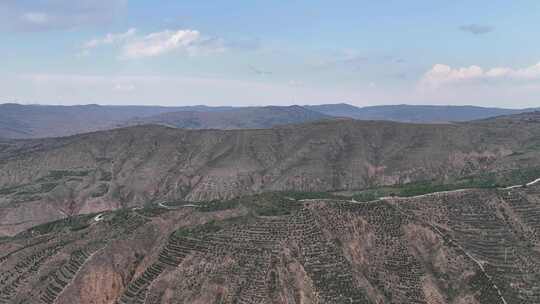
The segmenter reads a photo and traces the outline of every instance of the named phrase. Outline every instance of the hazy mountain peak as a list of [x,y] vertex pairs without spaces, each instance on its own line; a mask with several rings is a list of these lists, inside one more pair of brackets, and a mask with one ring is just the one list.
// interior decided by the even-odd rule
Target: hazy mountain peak
[[187,128],[218,128],[225,129],[248,128],[267,128],[282,124],[300,123],[331,118],[349,118],[363,120],[382,120],[423,123],[440,123],[475,120],[530,111],[535,109],[524,109],[520,110],[469,106],[393,105],[358,107],[345,103],[299,106],[301,105],[248,107],[211,107],[203,105],[178,107],[146,106],[106,106],[94,104],[71,106],[25,105],[13,103],[0,104],[0,137],[13,138],[57,137],[136,124],[152,123]]

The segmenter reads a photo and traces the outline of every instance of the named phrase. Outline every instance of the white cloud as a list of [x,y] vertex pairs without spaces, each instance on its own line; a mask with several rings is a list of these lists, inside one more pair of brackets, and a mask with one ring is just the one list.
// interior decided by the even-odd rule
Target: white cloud
[[152,57],[161,55],[175,51],[180,51],[190,55],[195,55],[209,53],[221,52],[225,50],[222,42],[218,39],[203,37],[199,31],[186,29],[174,31],[167,30],[160,32],[152,33],[128,43],[124,46],[122,54],[124,58],[133,59],[147,57]]
[[489,33],[490,32],[494,31],[494,29],[492,26],[475,24],[467,24],[469,25],[464,25],[459,27],[460,30],[466,32],[476,35],[480,35]]
[[0,1],[0,31],[36,31],[59,30],[78,28],[86,26],[99,25],[110,22],[119,16],[127,7],[127,0],[43,0],[37,1],[21,0],[3,1]]
[[370,60],[370,58],[363,54],[355,50],[351,49],[342,49],[344,50],[333,51],[329,54],[325,54],[323,57],[316,61],[313,65],[318,68],[333,68],[337,67],[350,69],[357,70],[360,68],[365,66]]
[[533,80],[540,79],[540,63],[527,67],[519,69],[515,69],[508,67],[497,67],[486,70],[476,65],[474,65],[467,67],[453,68],[444,64],[437,64],[424,74],[420,82],[421,87],[436,88],[446,85],[469,83],[484,81],[503,80],[520,81]]
[[289,82],[288,80],[288,85],[292,87],[301,87],[305,86],[305,83],[301,81],[297,80],[290,80]]
[[102,45],[106,45],[111,44],[124,42],[131,38],[135,36],[136,32],[136,28],[130,28],[130,29],[123,33],[108,33],[105,37],[101,38],[93,39],[84,43],[83,48],[88,49],[95,48]]
[[24,13],[21,17],[23,21],[34,24],[38,25],[41,24],[46,24],[50,19],[48,15],[44,13],[38,12],[26,12],[28,13]]
[[135,85],[134,85],[130,83],[118,83],[114,86],[114,90],[124,92],[130,92],[135,90],[136,89]]
[[437,64],[424,74],[417,85],[414,94],[419,101],[440,104],[471,104],[485,106],[498,106],[515,108],[524,107],[537,107],[540,94],[540,63],[523,68],[503,67],[485,68],[475,65],[455,68],[444,64]]
[[192,56],[224,52],[228,48],[226,42],[218,38],[206,37],[196,30],[182,29],[174,31],[166,30],[152,33],[142,36],[137,35],[137,30],[132,28],[122,33],[109,33],[103,37],[90,40],[86,42],[82,45],[82,51],[77,55],[80,57],[89,55],[88,50],[107,45],[115,45],[121,48],[120,58],[127,59],[135,59],[147,57],[155,57],[177,51]]

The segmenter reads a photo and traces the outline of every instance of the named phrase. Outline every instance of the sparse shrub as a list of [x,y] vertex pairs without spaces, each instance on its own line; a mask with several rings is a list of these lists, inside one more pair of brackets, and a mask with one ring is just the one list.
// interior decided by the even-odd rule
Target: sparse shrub
[[104,196],[109,190],[109,185],[104,183],[100,183],[97,188],[92,192],[91,196],[95,198]]
[[180,237],[184,237],[196,235],[214,233],[222,229],[222,224],[226,221],[220,222],[218,222],[214,220],[209,221],[209,222],[202,225],[191,227],[184,227],[179,229],[174,232],[175,236]]
[[43,224],[36,226],[31,229],[32,232],[42,234],[46,234],[67,229],[71,231],[78,231],[87,228],[89,225],[88,221],[92,219],[96,214],[88,214],[86,215],[81,215],[70,217],[63,219]]
[[0,189],[0,195],[7,195],[12,194],[17,192],[17,189],[21,188],[21,186],[17,186],[13,187],[9,187]]
[[160,207],[152,206],[145,208],[136,210],[135,212],[141,215],[148,217],[155,217],[168,212],[170,210],[166,209]]
[[84,177],[89,175],[91,171],[89,170],[53,170],[49,171],[48,175],[44,176],[37,180],[40,182],[44,182],[57,181],[67,177]]
[[108,182],[112,180],[112,173],[108,171],[101,171],[101,175],[100,176],[99,181],[103,181]]

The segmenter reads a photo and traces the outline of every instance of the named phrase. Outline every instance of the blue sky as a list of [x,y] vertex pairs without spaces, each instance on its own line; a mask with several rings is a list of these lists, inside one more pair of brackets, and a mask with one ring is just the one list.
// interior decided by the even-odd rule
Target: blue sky
[[309,104],[347,102],[361,106],[381,104],[471,104],[484,106],[525,107],[540,105],[540,1],[390,1],[324,1],[320,0],[258,1],[229,1],[55,0],[7,0],[0,3],[0,55],[3,59],[0,71],[0,100],[27,103],[72,104],[98,103],[102,104],[225,105]]

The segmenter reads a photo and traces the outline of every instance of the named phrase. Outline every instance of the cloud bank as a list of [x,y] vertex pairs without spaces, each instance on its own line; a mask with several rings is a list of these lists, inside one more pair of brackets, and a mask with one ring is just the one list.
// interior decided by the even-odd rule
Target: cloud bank
[[117,75],[119,76],[101,75],[60,74],[27,74],[3,79],[0,75],[1,96],[6,100],[27,103],[60,104],[87,104],[91,103],[106,104],[134,104],[187,105],[201,104],[212,105],[243,105],[247,106],[264,105],[282,105],[316,103],[321,103],[338,100],[347,100],[355,93],[350,91],[308,86],[297,82],[285,83],[274,83],[263,81],[240,79],[227,79],[216,77],[171,76]]
[[539,63],[523,68],[516,69],[508,67],[497,67],[489,69],[484,69],[476,65],[472,65],[468,67],[464,67],[452,68],[451,66],[444,64],[437,64],[424,74],[420,81],[421,87],[436,88],[448,85],[472,83],[506,80],[508,82],[521,82],[535,80],[540,80],[540,61]]
[[288,82],[279,82],[248,79],[228,79],[217,77],[121,75],[27,74],[11,77],[0,77],[0,98],[5,101],[52,104],[129,104],[192,105],[196,104],[219,105],[269,105],[312,104],[344,101],[359,105],[391,104],[402,103],[416,104],[461,105],[473,104],[481,106],[496,106],[522,108],[539,106],[537,97],[540,93],[540,85],[538,81],[520,85],[446,85],[436,89],[418,90],[414,87],[394,88],[376,84],[359,87],[358,85],[336,87],[330,86],[318,85],[300,80],[292,80]]
[[413,96],[418,99],[427,103],[448,104],[472,104],[486,106],[497,106],[517,108],[538,107],[538,96],[540,96],[540,61],[539,63],[520,68],[512,67],[501,67],[485,68],[475,65],[460,67],[455,67],[445,64],[437,64],[421,75],[417,83]]

